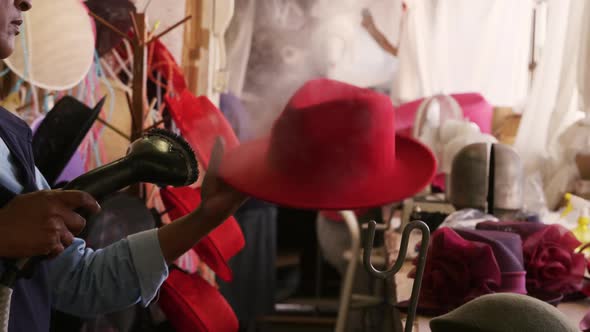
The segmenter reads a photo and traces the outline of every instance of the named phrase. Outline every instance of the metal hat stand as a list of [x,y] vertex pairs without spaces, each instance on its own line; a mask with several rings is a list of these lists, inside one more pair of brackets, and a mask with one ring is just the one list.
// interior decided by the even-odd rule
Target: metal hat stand
[[[413,329],[421,286],[425,267],[430,235],[429,227],[422,221],[411,221],[403,230],[399,254],[395,263],[389,270],[381,271],[374,267],[371,261],[371,256],[373,249],[376,227],[376,221],[371,221],[368,225],[368,237],[364,247],[364,255],[363,260],[365,268],[369,274],[376,278],[385,279],[393,277],[402,267],[406,258],[410,233],[415,229],[419,229],[422,237],[418,257],[416,273],[411,295],[404,332],[411,332]],[[337,328],[336,331],[343,331]],[[347,290],[345,285],[344,290]]]

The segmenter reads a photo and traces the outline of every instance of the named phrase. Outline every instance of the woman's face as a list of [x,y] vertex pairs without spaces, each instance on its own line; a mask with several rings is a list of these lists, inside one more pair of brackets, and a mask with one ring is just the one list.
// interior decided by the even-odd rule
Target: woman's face
[[32,0],[0,0],[0,59],[4,59],[10,56],[14,49],[15,38],[20,32],[20,27],[23,22],[22,17],[22,12],[29,10],[32,6]]

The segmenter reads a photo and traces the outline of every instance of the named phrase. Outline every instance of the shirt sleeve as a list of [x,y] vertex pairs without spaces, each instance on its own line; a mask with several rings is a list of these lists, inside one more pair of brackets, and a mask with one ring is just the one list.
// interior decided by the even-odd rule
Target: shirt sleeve
[[146,307],[155,297],[160,287],[168,275],[168,269],[161,251],[156,228],[132,235],[103,249],[95,251],[87,247],[84,241],[76,238],[75,242],[49,264],[49,280],[52,291],[52,299],[54,308],[67,313],[82,317],[89,317],[101,314],[120,310],[140,302]]

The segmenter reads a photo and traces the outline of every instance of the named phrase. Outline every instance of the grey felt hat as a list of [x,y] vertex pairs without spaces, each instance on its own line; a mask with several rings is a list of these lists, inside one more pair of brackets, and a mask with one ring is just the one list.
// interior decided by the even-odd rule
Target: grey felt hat
[[569,321],[566,316],[553,306],[530,296],[507,293],[496,293],[479,297],[444,315],[431,320],[430,325],[432,332],[562,332],[575,332],[580,331]]

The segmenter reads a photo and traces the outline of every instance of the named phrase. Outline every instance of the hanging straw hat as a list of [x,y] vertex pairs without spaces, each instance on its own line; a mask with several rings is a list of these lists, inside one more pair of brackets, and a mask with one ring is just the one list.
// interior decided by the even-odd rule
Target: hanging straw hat
[[94,29],[86,8],[80,0],[37,0],[33,9],[24,13],[24,22],[21,33],[16,40],[15,50],[11,57],[5,60],[8,67],[20,77],[33,85],[49,90],[65,90],[73,87],[82,81],[89,71],[93,62],[95,47]]
[[[131,114],[124,89],[118,82],[111,80],[100,81],[100,90],[106,97],[104,108],[100,115],[101,118],[117,129],[128,137],[131,137],[131,123],[132,125]],[[104,162],[106,163],[114,161],[122,157],[126,154],[130,141],[113,130],[109,128],[105,127],[100,138],[103,147],[104,155]]]

